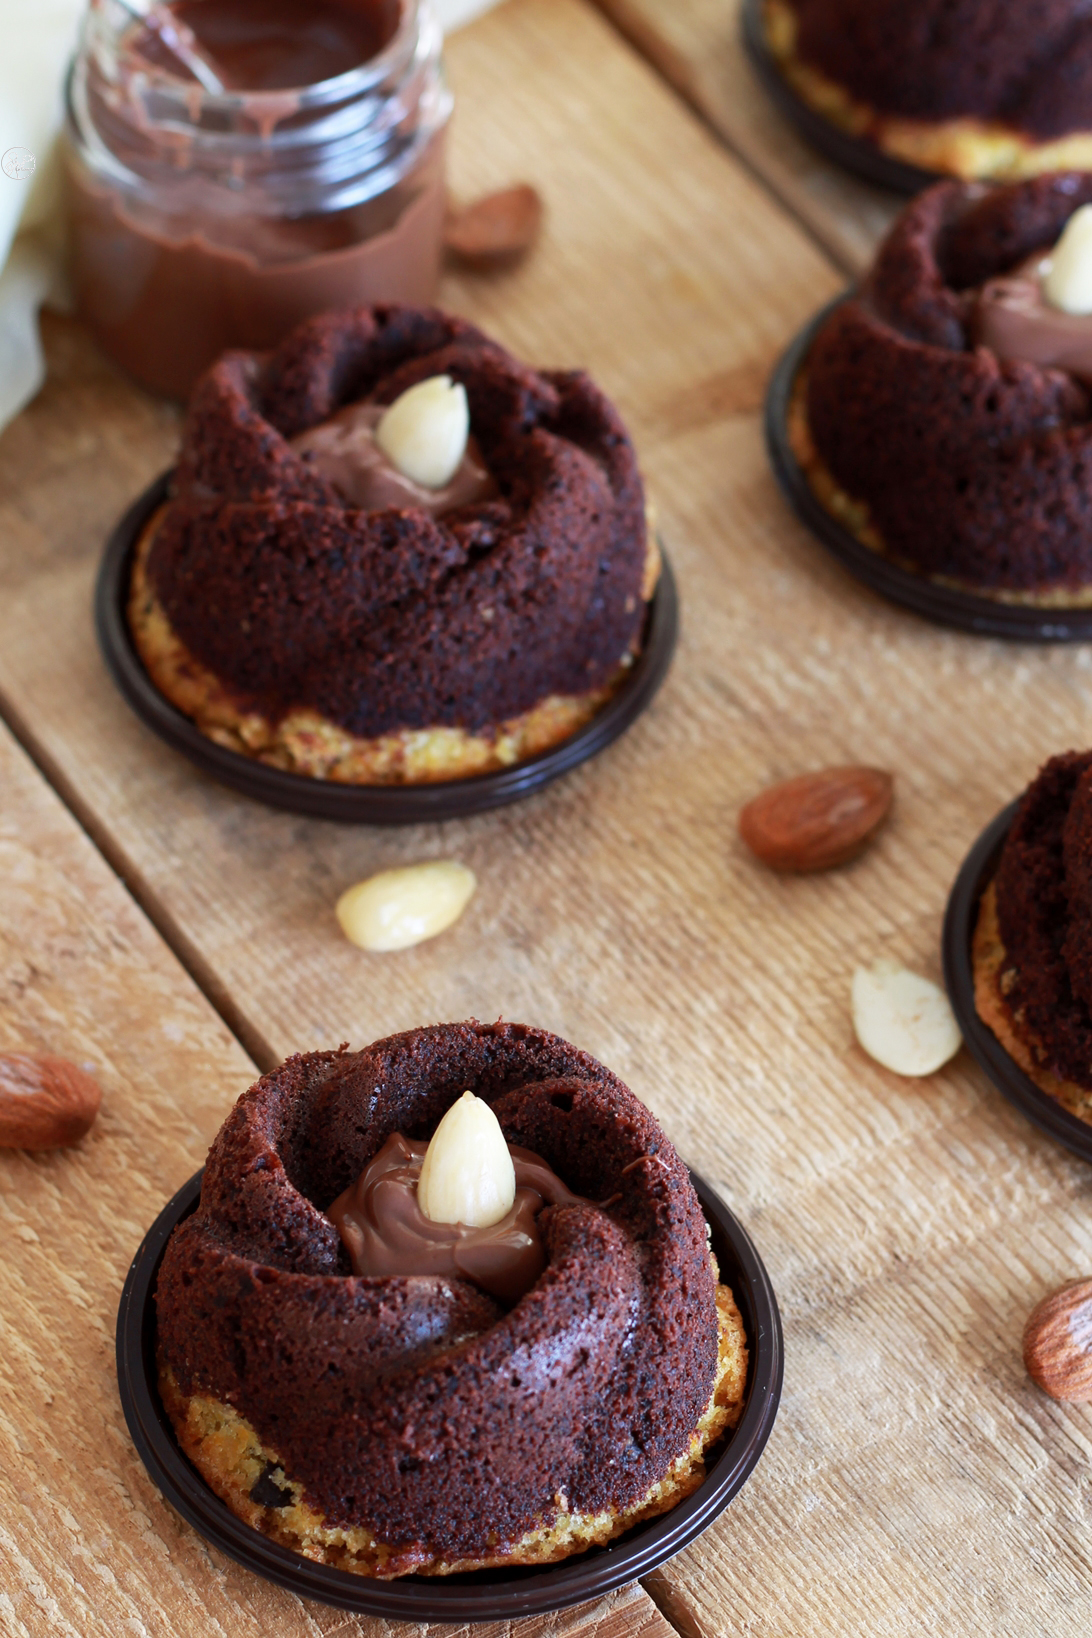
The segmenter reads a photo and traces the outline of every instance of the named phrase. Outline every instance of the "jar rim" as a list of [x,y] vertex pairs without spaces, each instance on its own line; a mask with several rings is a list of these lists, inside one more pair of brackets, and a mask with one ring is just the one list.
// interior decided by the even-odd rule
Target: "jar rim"
[[196,210],[190,195],[199,190],[201,212],[218,217],[238,215],[244,192],[249,214],[274,218],[340,211],[390,191],[418,164],[447,122],[453,101],[442,76],[442,32],[431,0],[402,0],[403,28],[381,53],[359,69],[315,84],[320,95],[307,100],[294,89],[210,96],[197,84],[170,77],[104,81],[105,70],[112,68],[110,43],[83,32],[65,84],[66,127],[71,161],[87,169],[104,184],[157,209],[178,209]]
[[[185,107],[195,125],[203,112],[233,112],[244,108],[260,115],[263,107],[273,109],[279,101],[291,96],[296,109],[305,110],[361,96],[381,85],[414,54],[424,15],[432,12],[431,0],[398,0],[400,15],[397,29],[379,53],[339,75],[301,85],[249,90],[228,89],[218,92],[209,91],[196,80],[185,80],[153,64],[139,70],[141,79],[165,100],[174,101]],[[92,0],[85,15],[85,26],[90,32],[103,17],[103,0]],[[123,7],[130,21],[135,13]],[[81,38],[79,50],[86,49]]]

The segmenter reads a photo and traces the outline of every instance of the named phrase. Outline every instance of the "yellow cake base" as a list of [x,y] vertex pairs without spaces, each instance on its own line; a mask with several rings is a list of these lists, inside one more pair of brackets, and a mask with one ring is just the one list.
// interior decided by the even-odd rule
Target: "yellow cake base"
[[797,53],[798,20],[786,0],[763,0],[763,26],[766,43],[782,74],[801,101],[844,133],[869,141],[887,155],[927,170],[966,179],[1019,180],[1055,170],[1092,170],[1092,131],[1074,133],[1043,143],[1001,122],[964,118],[938,122],[915,121],[887,115],[856,100],[841,86],[801,60]]
[[[497,1542],[495,1549],[476,1559],[444,1560],[422,1545],[391,1547],[377,1540],[367,1527],[332,1527],[304,1501],[302,1486],[286,1476],[277,1453],[263,1442],[252,1426],[229,1405],[202,1395],[183,1396],[170,1369],[160,1364],[160,1393],[184,1452],[209,1485],[237,1516],[275,1541],[310,1559],[364,1576],[389,1579],[407,1574],[440,1575],[502,1566],[549,1564],[607,1542],[637,1523],[669,1510],[693,1491],[705,1476],[705,1454],[737,1423],[742,1413],[748,1354],[742,1320],[729,1287],[717,1285],[718,1361],[714,1390],[687,1448],[635,1506],[592,1513],[573,1512],[561,1492],[555,1498],[556,1512],[514,1543]],[[286,1506],[269,1507],[253,1500],[250,1493],[263,1474],[292,1499]]]
[[[558,744],[586,725],[612,696],[625,679],[636,655],[626,654],[608,686],[576,696],[550,695],[525,713],[475,733],[457,727],[441,726],[400,730],[371,738],[357,737],[310,709],[295,709],[275,723],[257,712],[243,712],[215,675],[197,661],[174,632],[146,574],[147,559],[165,507],[148,521],[134,555],[128,606],[129,625],[142,662],[156,688],[209,739],[233,751],[290,772],[339,783],[369,785],[424,784],[463,778],[511,767]],[[647,603],[658,580],[661,558],[651,529],[642,596]]]
[[1001,937],[997,913],[995,884],[991,883],[981,900],[972,948],[976,1011],[1009,1055],[1040,1089],[1081,1120],[1092,1124],[1092,1091],[1073,1082],[1060,1079],[1042,1065],[1043,1049],[1023,1027],[1021,1014],[1012,1012],[1006,998],[1017,976]]

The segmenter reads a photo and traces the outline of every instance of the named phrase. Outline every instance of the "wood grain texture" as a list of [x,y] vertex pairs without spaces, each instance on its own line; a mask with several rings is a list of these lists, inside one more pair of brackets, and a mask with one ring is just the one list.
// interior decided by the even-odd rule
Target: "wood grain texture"
[[[576,0],[512,0],[453,41],[455,191],[464,197],[525,176],[544,191],[548,214],[541,248],[515,273],[448,279],[445,298],[535,362],[588,364],[631,422],[681,587],[684,632],[673,674],[651,712],[602,758],[526,804],[477,820],[391,832],[337,827],[262,810],[199,777],[136,724],[113,692],[95,652],[88,613],[92,577],[106,527],[171,454],[175,419],[117,379],[71,324],[51,327],[48,389],[0,441],[0,699],[45,767],[261,1059],[446,1018],[507,1016],[552,1027],[598,1055],[629,1082],[750,1227],[774,1277],[787,1327],[784,1409],[761,1467],[716,1527],[651,1582],[662,1611],[689,1638],[735,1633],[1084,1635],[1092,1570],[1092,1410],[1047,1402],[1023,1377],[1018,1346],[1024,1315],[1049,1287],[1092,1270],[1092,1174],[1030,1130],[963,1057],[929,1082],[901,1082],[864,1058],[852,1042],[847,995],[854,964],[888,952],[934,975],[947,887],[975,835],[1048,753],[1092,740],[1092,649],[1024,649],[941,632],[885,606],[847,577],[791,519],[767,471],[758,420],[763,381],[778,350],[841,276],[604,25]],[[745,854],[734,833],[738,807],[769,781],[819,765],[862,761],[897,773],[895,814],[873,850],[845,871],[816,878],[776,878]],[[475,868],[481,888],[459,925],[436,942],[393,956],[368,956],[344,944],[331,912],[340,889],[380,867],[453,855]]]
[[876,245],[902,202],[899,197],[859,180],[828,161],[802,140],[771,101],[751,65],[742,41],[740,22],[741,0],[595,0],[598,5],[800,220],[847,273],[857,276],[869,265]]
[[61,804],[4,731],[0,747],[0,1048],[55,1052],[90,1067],[104,1089],[103,1108],[90,1134],[73,1150],[33,1155],[0,1150],[0,1194],[4,1271],[0,1300],[0,1631],[13,1634],[192,1630],[213,1633],[238,1603],[240,1632],[258,1631],[273,1617],[300,1633],[311,1630],[295,1601],[256,1584],[232,1594],[228,1583],[249,1580],[213,1563],[209,1554],[159,1497],[131,1447],[118,1402],[113,1360],[114,1321],[123,1277],[148,1224],[164,1201],[199,1164],[224,1112],[253,1076],[253,1067]]
[[[4,1275],[0,1293],[0,1633],[15,1638],[132,1634],[357,1634],[388,1638],[411,1629],[386,1621],[362,1620],[299,1599],[258,1579],[208,1547],[165,1503],[130,1444],[118,1399],[114,1362],[114,1326],[121,1287],[133,1253],[163,1202],[203,1161],[208,1144],[235,1098],[255,1078],[252,1064],[6,729],[0,731],[0,1050],[52,1051],[90,1068],[104,1089],[103,1108],[90,1133],[75,1149],[34,1154],[0,1149],[0,1221]],[[485,1638],[668,1638],[672,1630],[638,1586],[560,1616],[477,1628]],[[464,1638],[466,1626],[416,1627],[423,1638]]]

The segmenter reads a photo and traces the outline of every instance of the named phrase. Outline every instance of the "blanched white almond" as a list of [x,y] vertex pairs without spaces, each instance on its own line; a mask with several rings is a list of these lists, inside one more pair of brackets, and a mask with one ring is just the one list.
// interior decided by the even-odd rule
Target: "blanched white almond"
[[1077,209],[1070,218],[1051,256],[1050,267],[1043,283],[1044,294],[1050,305],[1072,315],[1092,315],[1092,205],[1086,204]]
[[852,986],[852,1010],[855,1033],[862,1048],[883,1066],[903,1076],[929,1076],[955,1055],[961,1044],[961,1033],[945,993],[934,983],[888,959],[880,959],[870,967],[855,970]]
[[361,948],[372,951],[391,951],[407,948],[440,934],[459,918],[476,889],[476,877],[469,868],[451,859],[386,870],[346,890],[337,901],[336,915],[346,937]]
[[464,456],[469,434],[469,408],[465,388],[446,375],[427,378],[401,394],[385,412],[375,431],[375,440],[381,450],[403,475],[426,488],[441,489],[453,478]]
[[418,1183],[418,1204],[431,1221],[485,1227],[498,1223],[512,1208],[515,1192],[514,1165],[497,1118],[488,1104],[467,1090],[440,1121],[426,1151]]

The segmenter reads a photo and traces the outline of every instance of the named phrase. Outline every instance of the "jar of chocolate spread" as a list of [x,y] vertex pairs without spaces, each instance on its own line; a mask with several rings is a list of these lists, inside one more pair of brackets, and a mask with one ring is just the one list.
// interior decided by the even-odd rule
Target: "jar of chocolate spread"
[[269,349],[302,319],[323,309],[375,301],[428,302],[438,283],[444,206],[443,141],[452,101],[441,74],[441,33],[426,0],[145,0],[91,0],[66,92],[74,278],[77,306],[108,353],[140,382],[157,392],[183,398],[201,372],[226,348]]

